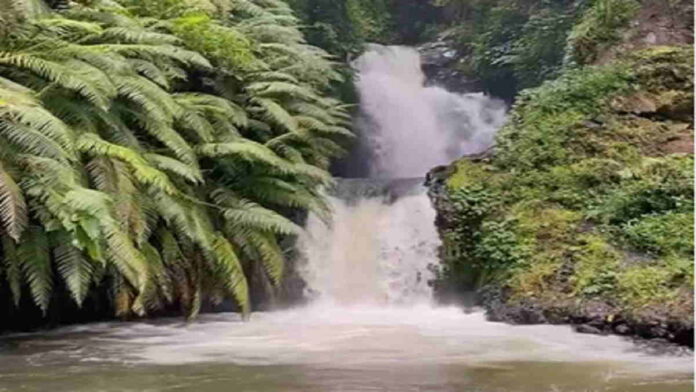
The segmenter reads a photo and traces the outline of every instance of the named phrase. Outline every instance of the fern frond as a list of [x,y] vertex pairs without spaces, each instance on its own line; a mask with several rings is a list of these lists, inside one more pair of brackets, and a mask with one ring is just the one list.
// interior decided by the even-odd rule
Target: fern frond
[[173,158],[158,154],[145,154],[145,158],[149,161],[153,163],[154,166],[160,170],[177,175],[193,183],[203,183],[203,175],[198,167],[193,167]]
[[5,169],[1,162],[0,165],[0,216],[6,232],[17,243],[28,224],[28,209],[23,195],[21,190],[10,174]]
[[134,171],[137,180],[147,185],[151,185],[169,194],[174,194],[176,189],[165,174],[149,165],[147,161],[136,152],[130,149],[107,142],[92,134],[82,134],[77,142],[77,146],[80,151],[96,157],[103,156],[118,159],[129,164]]
[[92,281],[92,275],[94,268],[92,264],[79,249],[71,245],[68,238],[63,237],[53,250],[53,253],[58,272],[62,277],[73,299],[78,306],[81,306],[87,294]]
[[312,90],[306,87],[291,83],[279,81],[274,81],[272,82],[258,82],[250,84],[247,88],[253,95],[262,97],[286,96],[311,102],[314,101],[319,101],[321,98]]
[[256,230],[247,230],[241,231],[237,230],[228,234],[231,239],[244,253],[249,260],[260,261],[264,268],[272,283],[276,286],[280,284],[283,274],[285,262],[285,258],[282,250],[278,244],[277,238],[273,234]]
[[297,131],[298,126],[296,121],[292,115],[280,104],[272,99],[264,98],[257,98],[259,97],[250,99],[250,102],[261,110],[262,116],[263,119],[279,126],[290,132],[294,132]]
[[244,315],[248,315],[250,311],[250,304],[248,286],[246,278],[240,262],[231,244],[221,234],[217,233],[214,238],[212,248],[214,263],[214,270],[217,277],[219,277],[238,303]]
[[160,293],[164,296],[167,302],[170,303],[173,301],[173,289],[171,280],[168,275],[162,258],[156,248],[147,242],[142,245],[142,252],[148,264],[150,275],[156,281],[152,283],[158,288]]
[[47,235],[41,227],[32,226],[25,231],[17,250],[17,256],[20,261],[24,278],[28,283],[29,287],[34,303],[41,309],[44,314],[47,312],[51,294],[53,287],[53,281],[51,263]]
[[[107,97],[102,90],[107,86],[95,86],[94,81],[86,78],[90,74],[80,74],[67,65],[56,62],[45,60],[30,54],[0,52],[0,65],[25,70],[45,79],[48,81],[68,90],[74,91],[84,97],[96,106],[106,109],[110,97]],[[94,73],[92,77],[98,77]],[[78,63],[74,62],[73,65]]]
[[293,168],[291,164],[278,157],[272,150],[260,144],[247,140],[239,139],[239,141],[224,143],[210,143],[197,146],[198,153],[207,157],[229,157],[238,159],[252,164],[256,163],[264,164],[272,167],[276,170],[287,173],[292,172]]
[[6,280],[11,292],[13,301],[15,306],[18,306],[21,298],[22,273],[21,264],[17,254],[17,251],[15,242],[7,236],[1,236],[0,240],[2,241],[3,256],[1,261],[3,266],[5,280]]
[[253,229],[282,234],[297,234],[303,231],[300,227],[288,219],[274,211],[263,207],[255,203],[236,196],[227,190],[221,189],[217,189],[211,195],[212,199],[223,209],[223,214],[229,228]]
[[77,20],[60,17],[45,17],[43,18],[32,19],[31,23],[36,26],[53,34],[60,36],[74,36],[72,35],[82,36],[101,33],[103,30],[99,24],[93,22]]
[[108,27],[97,37],[95,39],[102,42],[114,42],[118,44],[127,43],[127,44],[166,45],[177,45],[181,44],[181,39],[173,35],[154,32],[143,29],[137,29],[125,27]]

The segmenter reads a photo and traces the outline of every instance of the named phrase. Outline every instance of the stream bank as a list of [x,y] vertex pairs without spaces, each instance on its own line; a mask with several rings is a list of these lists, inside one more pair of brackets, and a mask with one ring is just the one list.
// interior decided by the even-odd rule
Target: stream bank
[[578,332],[601,334],[610,333],[656,339],[693,347],[693,75],[693,49],[687,46],[654,47],[625,55],[609,64],[570,71],[558,79],[522,93],[509,114],[509,122],[498,134],[496,148],[486,153],[462,158],[450,165],[435,168],[429,175],[430,196],[438,212],[437,224],[443,243],[440,256],[444,263],[434,284],[439,297],[446,301],[459,301],[462,292],[476,290],[478,303],[486,309],[490,319],[520,324],[567,323],[575,325]]

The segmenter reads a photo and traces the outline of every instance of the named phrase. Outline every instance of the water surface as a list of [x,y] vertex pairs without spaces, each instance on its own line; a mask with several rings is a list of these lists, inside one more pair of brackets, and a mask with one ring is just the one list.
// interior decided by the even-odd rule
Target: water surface
[[466,314],[459,309],[420,307],[344,308],[317,305],[306,309],[254,314],[250,322],[241,322],[236,314],[204,315],[199,322],[186,324],[176,320],[162,320],[155,323],[107,323],[72,327],[35,335],[16,335],[0,340],[0,391],[45,391],[60,392],[105,391],[188,391],[207,392],[240,391],[305,391],[309,392],[382,391],[407,392],[411,391],[532,392],[556,391],[573,392],[679,392],[693,390],[691,356],[653,356],[642,352],[633,344],[619,337],[574,334],[568,326],[516,326],[487,322],[480,313]]

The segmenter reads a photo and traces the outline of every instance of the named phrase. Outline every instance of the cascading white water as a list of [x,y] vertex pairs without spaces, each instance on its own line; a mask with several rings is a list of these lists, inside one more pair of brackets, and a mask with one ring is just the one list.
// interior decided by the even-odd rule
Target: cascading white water
[[332,224],[328,224],[315,216],[310,216],[306,226],[308,235],[301,241],[307,260],[304,272],[304,277],[315,299],[343,306],[362,305],[374,306],[393,305],[411,305],[429,303],[432,294],[427,282],[433,278],[428,265],[435,262],[439,239],[434,225],[435,213],[427,196],[417,186],[408,184],[414,189],[389,204],[390,195],[359,196],[358,200],[345,200],[340,193],[330,199],[334,212]]
[[492,99],[480,93],[456,94],[437,86],[425,86],[425,76],[421,69],[420,56],[416,49],[405,47],[372,45],[370,50],[356,60],[354,66],[358,73],[356,85],[359,93],[362,122],[365,126],[362,132],[373,154],[371,176],[382,178],[401,178],[422,177],[433,167],[451,162],[462,155],[481,152],[492,144],[495,133],[505,122],[505,105],[500,101]]
[[502,103],[480,94],[454,94],[440,87],[426,87],[418,52],[411,48],[373,45],[369,51],[355,61],[354,66],[358,73],[356,86],[360,95],[362,135],[371,149],[371,177],[382,181],[382,192],[361,194],[358,188],[375,180],[360,181],[356,180],[344,181],[330,199],[334,214],[332,224],[328,225],[316,216],[310,216],[306,225],[307,235],[300,241],[306,260],[302,274],[309,286],[309,294],[317,300],[340,305],[411,305],[428,303],[432,297],[428,282],[433,277],[430,265],[437,263],[438,235],[434,224],[435,213],[420,181],[412,181],[407,192],[394,196],[389,189],[395,179],[422,177],[433,167],[450,162],[464,154],[481,152],[492,144],[494,133],[505,120],[505,109]]

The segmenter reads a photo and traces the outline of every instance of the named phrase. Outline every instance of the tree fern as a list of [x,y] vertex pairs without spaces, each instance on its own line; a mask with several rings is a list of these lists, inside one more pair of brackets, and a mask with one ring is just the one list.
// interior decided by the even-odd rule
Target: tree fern
[[104,0],[74,3],[59,13],[45,12],[39,20],[24,10],[5,18],[15,31],[0,40],[0,213],[3,254],[0,280],[8,285],[17,305],[23,288],[44,313],[49,307],[55,279],[62,279],[74,302],[80,306],[89,293],[108,281],[116,316],[143,315],[168,303],[179,303],[186,318],[196,317],[204,301],[219,302],[224,295],[234,298],[245,315],[251,310],[245,271],[263,267],[273,284],[279,284],[284,269],[284,253],[279,241],[302,231],[287,215],[288,211],[309,210],[328,218],[329,208],[319,189],[332,181],[326,169],[330,159],[344,152],[342,144],[350,138],[348,109],[323,93],[339,77],[326,53],[306,44],[290,8],[280,0],[168,0],[166,4],[153,1]]

